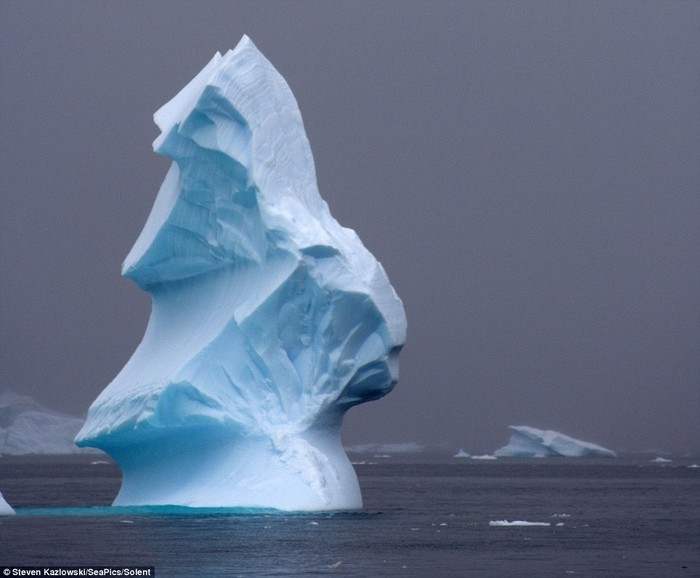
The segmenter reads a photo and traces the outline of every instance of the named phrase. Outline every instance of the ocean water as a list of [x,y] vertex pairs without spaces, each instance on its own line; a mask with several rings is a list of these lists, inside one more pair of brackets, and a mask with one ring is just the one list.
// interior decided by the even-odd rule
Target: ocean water
[[[0,518],[0,565],[55,566],[154,566],[156,576],[191,577],[241,576],[484,577],[546,577],[550,576],[673,577],[700,576],[700,468],[689,468],[693,460],[677,460],[663,465],[641,460],[609,459],[501,459],[493,462],[424,455],[383,458],[365,457],[356,465],[365,503],[363,512],[295,515],[223,510],[137,509],[107,507],[119,488],[119,469],[99,456],[0,458],[0,489],[18,515]],[[490,525],[502,520],[550,524],[533,526]]]

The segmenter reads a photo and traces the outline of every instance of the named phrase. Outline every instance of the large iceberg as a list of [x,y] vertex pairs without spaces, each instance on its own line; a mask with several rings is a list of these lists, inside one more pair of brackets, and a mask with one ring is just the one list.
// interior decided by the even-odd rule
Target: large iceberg
[[78,448],[72,440],[84,423],[83,419],[53,411],[41,405],[31,397],[7,391],[0,394],[0,455],[51,454],[66,454],[83,453],[87,451],[94,452],[92,448]]
[[589,442],[582,441],[552,430],[541,430],[526,426],[509,426],[513,432],[507,445],[497,450],[494,455],[500,457],[617,457],[614,451]]
[[154,142],[155,151],[173,160],[145,226],[123,265],[123,274],[152,295],[152,312],[143,340],[121,372],[94,401],[76,442],[106,450],[122,468],[123,482],[114,505],[172,504],[197,507],[221,506],[307,511],[361,508],[361,497],[356,475],[339,441],[343,414],[352,406],[387,395],[398,380],[398,354],[405,339],[406,321],[403,307],[384,271],[353,230],[339,226],[317,191],[314,165],[298,106],[285,80],[246,36],[233,51],[216,55],[193,80],[153,116],[162,133]]

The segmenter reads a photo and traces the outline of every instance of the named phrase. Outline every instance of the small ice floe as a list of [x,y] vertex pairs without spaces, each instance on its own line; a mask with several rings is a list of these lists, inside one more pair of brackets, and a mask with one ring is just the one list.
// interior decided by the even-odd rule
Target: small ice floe
[[696,464],[692,464],[687,466],[687,467],[693,469],[700,468],[700,465]]
[[548,526],[552,525],[548,522],[532,522],[516,520],[516,521],[501,520],[489,521],[489,526]]
[[476,456],[471,456],[471,459],[480,460],[494,460],[498,459],[495,456],[491,455],[480,455]]
[[651,460],[652,463],[663,464],[672,462],[672,460],[670,459],[665,458],[661,457],[656,457],[655,459]]
[[95,460],[90,462],[90,465],[110,465],[111,463],[111,462],[104,460]]
[[461,449],[452,457],[457,458],[470,458],[471,456],[470,454],[463,449],[459,448]]
[[15,513],[14,509],[6,502],[1,492],[0,493],[0,516],[9,515],[14,515]]
[[562,513],[556,513],[551,516],[551,517],[556,518],[569,518],[570,516],[570,514]]

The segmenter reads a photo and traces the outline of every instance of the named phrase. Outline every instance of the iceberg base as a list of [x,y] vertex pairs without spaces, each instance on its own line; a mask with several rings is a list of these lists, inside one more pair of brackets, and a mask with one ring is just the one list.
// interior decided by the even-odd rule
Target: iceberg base
[[196,507],[224,507],[272,509],[283,511],[323,511],[354,510],[362,508],[361,493],[355,472],[341,445],[339,437],[307,432],[274,440],[265,436],[224,437],[221,431],[206,431],[183,428],[176,436],[171,429],[166,436],[143,437],[136,443],[103,447],[117,462],[123,473],[122,485],[113,506],[149,506],[166,505]]

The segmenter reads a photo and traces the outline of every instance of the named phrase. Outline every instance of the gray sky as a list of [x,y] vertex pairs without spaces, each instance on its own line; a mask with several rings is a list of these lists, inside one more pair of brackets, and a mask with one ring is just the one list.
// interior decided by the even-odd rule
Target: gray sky
[[402,355],[400,383],[389,397],[351,410],[344,429],[346,443],[414,441],[489,452],[506,443],[509,423],[556,429],[616,449],[664,448],[680,452],[700,450],[700,3],[671,1],[464,2],[460,1],[114,2],[5,0],[0,5],[0,388],[28,394],[54,409],[81,414],[124,364],[141,339],[150,308],[148,297],[120,275],[120,265],[143,226],[169,162],[150,149],[158,132],[151,115],[197,73],[217,50],[226,51],[246,32],[286,78],[298,100],[314,154],[321,192],[339,223],[354,229],[385,267],[407,310],[410,337]]

